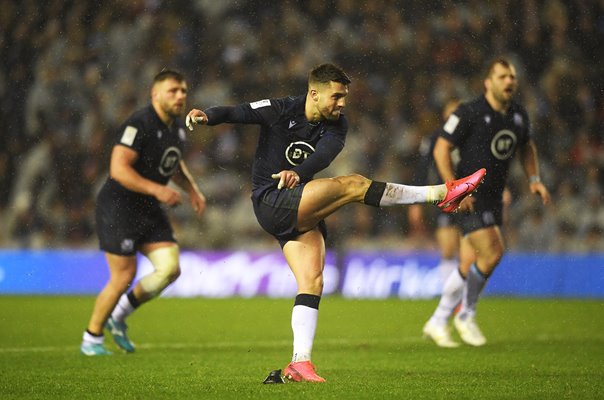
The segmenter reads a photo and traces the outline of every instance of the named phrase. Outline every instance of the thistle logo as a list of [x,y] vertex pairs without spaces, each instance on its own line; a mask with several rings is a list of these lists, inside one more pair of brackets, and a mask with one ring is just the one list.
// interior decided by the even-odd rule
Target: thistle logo
[[307,143],[302,141],[290,143],[285,152],[286,159],[291,165],[295,166],[299,165],[309,156],[314,153],[315,149]]
[[501,130],[494,136],[491,142],[491,151],[494,157],[500,160],[505,160],[511,157],[513,154],[516,146],[517,140],[515,133],[509,130]]

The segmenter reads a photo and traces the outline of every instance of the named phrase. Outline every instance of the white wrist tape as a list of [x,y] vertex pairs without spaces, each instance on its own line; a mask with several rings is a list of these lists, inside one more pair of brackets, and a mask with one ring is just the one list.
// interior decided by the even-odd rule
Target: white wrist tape
[[541,180],[539,176],[537,175],[531,175],[529,178],[529,182],[530,184],[537,183],[541,182]]

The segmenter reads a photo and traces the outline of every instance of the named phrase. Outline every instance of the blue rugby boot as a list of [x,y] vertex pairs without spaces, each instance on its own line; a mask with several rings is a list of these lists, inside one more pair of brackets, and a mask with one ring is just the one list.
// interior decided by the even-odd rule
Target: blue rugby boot
[[116,344],[125,351],[130,353],[135,351],[135,347],[133,343],[129,339],[126,332],[128,328],[124,322],[119,322],[115,320],[110,316],[106,323],[106,327],[110,332]]
[[84,342],[81,344],[80,351],[81,353],[87,356],[99,356],[112,355],[112,353],[105,348],[103,344],[97,343]]

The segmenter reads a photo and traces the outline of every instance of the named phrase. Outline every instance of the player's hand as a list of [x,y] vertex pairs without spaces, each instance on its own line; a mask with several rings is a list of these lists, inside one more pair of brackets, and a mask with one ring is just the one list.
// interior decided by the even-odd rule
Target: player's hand
[[545,205],[549,205],[551,200],[550,194],[548,190],[543,183],[539,182],[535,182],[530,184],[530,189],[531,193],[536,194],[538,194],[541,198],[544,206]]
[[471,196],[473,195],[469,195],[461,201],[459,206],[456,212],[461,212],[470,213],[474,211],[474,204],[476,200]]
[[168,186],[160,186],[155,195],[158,201],[172,207],[181,204],[182,200],[182,197],[179,191],[175,190]]
[[292,189],[300,183],[300,178],[298,174],[294,171],[290,170],[284,170],[277,174],[272,174],[272,179],[279,179],[279,182],[277,186],[278,189],[286,188],[287,189]]
[[202,111],[197,109],[192,109],[187,115],[185,119],[185,121],[187,128],[191,131],[193,131],[194,127],[194,125],[201,124],[207,124],[208,120],[208,118],[206,114]]
[[200,192],[198,191],[193,191],[193,192],[189,194],[192,207],[195,212],[198,216],[200,216],[204,213],[206,206],[206,199],[204,195]]

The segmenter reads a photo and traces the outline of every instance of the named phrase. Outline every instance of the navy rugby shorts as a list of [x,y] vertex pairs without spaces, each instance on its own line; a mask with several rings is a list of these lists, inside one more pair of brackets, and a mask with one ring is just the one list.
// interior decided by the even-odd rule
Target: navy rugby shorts
[[[278,189],[275,187],[271,187],[259,193],[251,195],[255,214],[258,221],[262,228],[277,239],[282,247],[289,241],[304,233],[297,230],[297,213],[305,183],[303,183],[292,189]],[[328,234],[324,220],[321,220],[318,226],[325,240]]]
[[135,255],[140,246],[147,243],[166,242],[176,242],[169,220],[165,211],[159,206],[149,208],[145,207],[138,207],[126,201],[114,198],[104,198],[102,191],[96,205],[96,223],[100,249],[106,252],[118,255],[127,256]]
[[503,207],[501,202],[494,201],[489,204],[485,204],[485,202],[477,201],[474,205],[474,212],[470,213],[465,213],[461,212],[455,217],[459,227],[461,228],[463,235],[465,235],[477,230],[493,226],[502,226],[503,220]]
[[451,213],[440,212],[437,217],[436,220],[436,226],[439,228],[453,227],[457,227],[458,223],[458,221],[457,214]]

